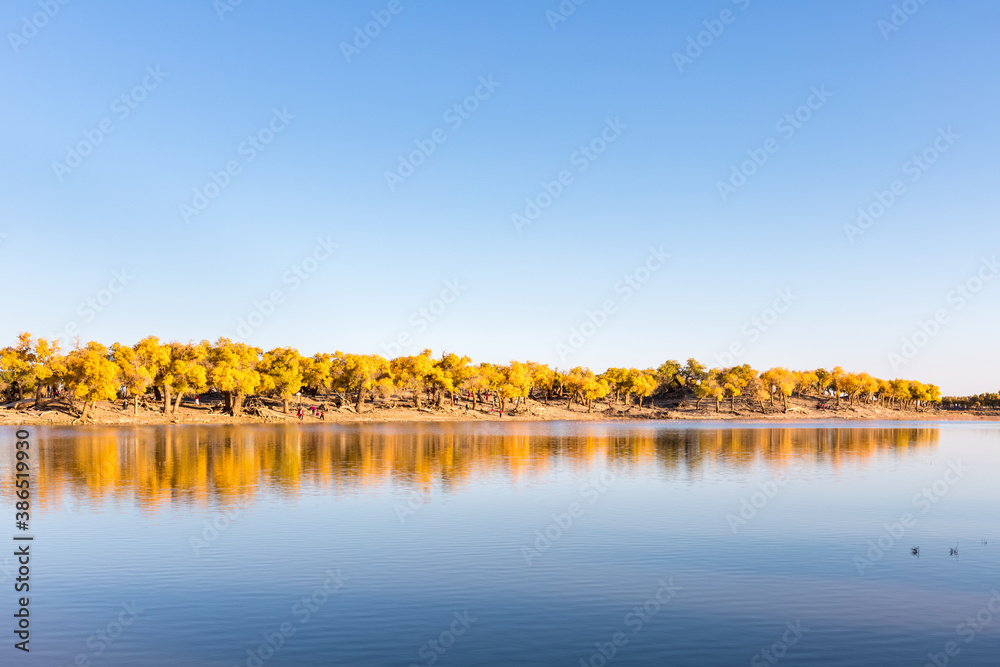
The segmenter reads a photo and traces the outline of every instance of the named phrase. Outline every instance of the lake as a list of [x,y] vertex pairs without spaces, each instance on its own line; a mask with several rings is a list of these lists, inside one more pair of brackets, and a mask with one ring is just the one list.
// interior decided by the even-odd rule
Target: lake
[[[1000,425],[993,423],[815,423],[767,425],[731,423],[495,423],[29,428],[31,447],[30,655],[14,649],[17,563],[11,547],[0,557],[3,613],[8,620],[0,663],[7,665],[160,666],[467,665],[1000,665]],[[0,460],[7,538],[26,534],[14,529],[14,428],[3,428]]]

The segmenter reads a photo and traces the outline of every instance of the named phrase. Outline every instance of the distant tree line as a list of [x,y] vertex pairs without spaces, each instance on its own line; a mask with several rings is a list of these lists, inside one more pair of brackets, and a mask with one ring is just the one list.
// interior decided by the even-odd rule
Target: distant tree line
[[963,397],[944,397],[942,400],[942,406],[946,409],[958,409],[962,410],[975,409],[1000,409],[1000,393],[984,393]]
[[764,412],[778,404],[787,412],[789,396],[811,394],[836,403],[875,405],[896,409],[919,409],[942,401],[937,386],[905,379],[883,380],[864,373],[847,373],[841,368],[795,371],[779,367],[759,372],[747,365],[709,369],[693,358],[682,364],[671,359],[655,369],[611,368],[598,374],[583,366],[561,371],[540,363],[512,361],[508,364],[472,363],[469,357],[447,352],[435,359],[430,351],[388,359],[376,354],[319,353],[307,358],[291,347],[268,350],[223,338],[214,341],[161,343],[156,337],[146,337],[134,345],[85,343],[63,354],[58,344],[22,332],[16,345],[0,349],[0,391],[8,402],[67,396],[82,418],[88,418],[96,402],[127,399],[137,414],[140,396],[152,398],[164,413],[175,413],[184,398],[215,391],[222,395],[225,413],[241,416],[248,396],[270,397],[281,402],[284,413],[298,392],[353,402],[354,410],[361,411],[365,402],[399,396],[418,408],[425,404],[440,406],[464,397],[477,410],[483,402],[502,412],[524,410],[527,400],[564,400],[568,409],[575,403],[592,412],[595,401],[640,406],[654,394],[682,401],[692,399],[699,409],[706,400],[714,402],[716,413],[727,399],[731,410],[736,411],[737,402]]

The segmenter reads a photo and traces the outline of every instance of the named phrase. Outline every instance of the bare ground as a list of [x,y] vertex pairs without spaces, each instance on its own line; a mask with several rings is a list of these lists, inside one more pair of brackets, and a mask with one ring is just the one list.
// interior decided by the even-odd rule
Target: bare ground
[[[787,412],[778,404],[772,407],[766,404],[764,413],[755,405],[737,402],[735,412],[731,411],[729,401],[724,401],[717,412],[714,402],[705,401],[699,409],[692,400],[657,399],[652,406],[639,407],[595,402],[592,411],[581,405],[567,407],[565,398],[549,402],[529,400],[526,407],[513,414],[506,413],[502,416],[481,405],[474,411],[461,400],[455,406],[412,408],[395,401],[364,405],[360,414],[351,406],[338,407],[325,403],[325,420],[305,409],[301,422],[358,423],[462,421],[625,421],[649,419],[770,421],[845,419],[850,420],[999,420],[999,411],[965,412],[931,409],[919,411],[890,409],[878,406],[841,403],[841,408],[818,409],[819,397],[789,398]],[[221,413],[221,404],[207,401],[199,406],[187,401],[173,414],[164,415],[159,405],[141,401],[138,413],[134,415],[131,404],[124,410],[122,401],[97,403],[86,424],[220,424],[296,422],[300,421],[295,415],[299,403],[292,403],[290,415],[282,414],[280,401],[256,400],[249,405],[254,413],[235,418]],[[17,409],[0,408],[0,425],[79,424],[79,401],[73,409],[65,399],[43,399],[39,406],[26,407],[24,402]],[[304,398],[301,405],[323,407],[322,398]]]

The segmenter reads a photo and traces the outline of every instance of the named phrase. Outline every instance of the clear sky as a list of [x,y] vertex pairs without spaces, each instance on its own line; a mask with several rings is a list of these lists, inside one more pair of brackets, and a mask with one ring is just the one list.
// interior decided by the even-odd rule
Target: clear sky
[[511,0],[505,2],[180,0],[163,3],[51,0],[9,0],[0,10],[0,121],[5,159],[0,164],[0,262],[4,275],[0,339],[11,345],[20,330],[43,336],[130,343],[152,333],[166,340],[241,338],[265,349],[292,344],[308,355],[321,350],[410,355],[426,347],[469,354],[476,361],[536,360],[560,367],[654,366],[669,358],[799,368],[831,367],[934,382],[948,395],[1000,389],[1000,301],[997,163],[1000,146],[1000,4],[986,0],[796,2],[751,0],[698,2]]

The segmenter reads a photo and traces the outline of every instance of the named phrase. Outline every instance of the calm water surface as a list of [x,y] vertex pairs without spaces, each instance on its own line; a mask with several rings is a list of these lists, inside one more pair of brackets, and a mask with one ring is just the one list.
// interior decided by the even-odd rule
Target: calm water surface
[[[996,424],[806,424],[790,427],[649,422],[642,424],[422,424],[307,426],[34,428],[30,655],[12,649],[13,559],[4,548],[0,603],[8,620],[0,665],[212,666],[413,665],[849,665],[1000,664],[1000,427]],[[0,429],[3,511],[13,536],[13,429]]]

